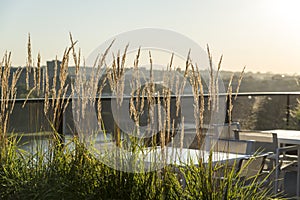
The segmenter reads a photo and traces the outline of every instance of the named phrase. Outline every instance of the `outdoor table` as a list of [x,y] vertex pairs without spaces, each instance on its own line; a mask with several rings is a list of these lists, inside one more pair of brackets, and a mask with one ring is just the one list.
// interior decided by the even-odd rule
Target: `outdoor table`
[[[278,142],[284,146],[287,144],[296,145],[298,145],[300,149],[300,131],[294,130],[274,129],[276,130],[268,130],[265,132],[270,132],[275,133],[277,134]],[[297,197],[300,197],[300,155],[299,148],[298,151],[298,155],[297,180],[297,192],[296,190]]]
[[[161,148],[160,147],[153,149],[154,150],[149,149],[149,152],[145,154],[146,156],[145,160],[151,162],[155,161],[156,162],[164,161],[166,165],[173,165],[171,164],[180,165],[188,165],[192,164],[197,166],[199,164],[199,160],[200,160],[204,163],[208,163],[209,161],[210,151],[193,149],[181,148],[183,149],[170,147]],[[222,152],[212,152],[212,163],[233,163],[239,160],[251,157],[251,155],[241,154]]]
[[273,130],[268,130],[265,132],[272,132],[277,134],[278,140],[279,143],[284,145],[287,144],[300,145],[300,131],[296,130],[288,130],[280,129],[277,129]]

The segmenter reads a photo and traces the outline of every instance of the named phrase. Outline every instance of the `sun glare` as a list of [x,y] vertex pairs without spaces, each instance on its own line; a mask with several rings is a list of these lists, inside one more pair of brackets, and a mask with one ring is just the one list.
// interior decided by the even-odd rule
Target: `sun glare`
[[300,6],[300,1],[298,0],[269,0],[267,6],[266,4],[268,11],[266,12],[270,12],[271,16],[277,18],[277,20],[287,23],[288,22],[295,22],[299,20],[300,20],[300,14],[299,10]]

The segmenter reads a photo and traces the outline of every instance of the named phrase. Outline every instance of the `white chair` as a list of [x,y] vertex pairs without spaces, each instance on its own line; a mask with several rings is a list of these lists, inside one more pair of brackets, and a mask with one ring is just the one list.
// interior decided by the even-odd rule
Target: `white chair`
[[278,147],[278,141],[277,134],[275,133],[268,132],[254,131],[238,130],[234,130],[234,136],[236,140],[254,140],[256,141],[253,148],[253,149],[255,152],[252,153],[258,152],[263,153],[270,153],[275,154]]
[[253,140],[240,140],[226,139],[222,139],[210,138],[209,140],[212,148],[211,150],[217,152],[222,152],[231,153],[248,155],[252,155],[254,150],[253,151],[255,141]]
[[[300,147],[296,145],[292,145],[294,146],[289,146],[277,148],[276,153],[276,163],[275,178],[276,176],[275,185],[275,194],[280,190],[278,189],[284,190],[285,186],[282,182],[282,184],[279,184],[279,177],[281,177],[281,179],[284,179],[285,173],[289,171],[298,171],[299,164],[298,161],[298,157],[300,155]],[[297,154],[298,156],[288,155],[289,154],[287,153],[293,151],[297,151]],[[296,188],[297,192],[295,193],[299,194],[299,192],[300,188]],[[299,176],[299,174],[296,175]],[[281,185],[281,189],[280,187]]]
[[[228,191],[232,185],[227,184],[229,183],[233,185],[238,184],[242,187],[247,187],[250,185],[257,184],[258,189],[262,187],[264,183],[264,177],[261,176],[265,174],[262,172],[268,153],[260,154],[254,153],[256,140],[243,140],[227,139],[223,139],[209,138],[210,143],[212,146],[211,150],[215,152],[223,152],[246,155],[237,159],[232,162],[228,162],[222,163],[215,168],[214,174],[213,178],[214,178],[216,184],[225,184],[224,193],[224,198],[227,198]],[[228,178],[232,179],[228,183]]]
[[225,139],[234,139],[234,130],[240,130],[240,126],[239,122],[230,122],[232,123],[217,124],[213,124],[214,133],[216,138]]

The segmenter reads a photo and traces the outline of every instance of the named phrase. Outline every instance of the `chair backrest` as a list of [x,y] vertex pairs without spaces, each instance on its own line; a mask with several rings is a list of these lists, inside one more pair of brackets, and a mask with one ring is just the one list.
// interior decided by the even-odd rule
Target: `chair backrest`
[[255,140],[254,149],[254,151],[265,152],[265,153],[270,152],[271,152],[275,153],[277,148],[278,148],[278,141],[277,134],[275,133],[268,132],[254,131],[234,130],[235,138],[235,139],[240,140]]
[[265,162],[266,158],[267,158],[268,154],[263,154],[259,155],[255,155],[248,158],[244,159],[241,160],[239,166],[239,176],[244,178],[246,179],[257,176],[258,175],[262,172]]
[[232,123],[217,124],[213,124],[214,131],[215,137],[222,139],[234,139],[234,134],[233,130],[240,130],[240,126],[239,122],[230,122]]
[[248,155],[252,154],[254,150],[253,149],[255,141],[253,140],[234,140],[228,139],[230,140],[224,139],[210,139],[212,149],[210,150],[217,152],[224,152],[231,153]]

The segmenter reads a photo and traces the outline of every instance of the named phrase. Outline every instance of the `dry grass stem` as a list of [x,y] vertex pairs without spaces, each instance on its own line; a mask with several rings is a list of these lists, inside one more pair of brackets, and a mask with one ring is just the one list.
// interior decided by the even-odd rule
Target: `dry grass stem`
[[28,34],[28,38],[27,53],[27,58],[26,73],[26,89],[29,90],[29,73],[31,72],[32,62],[31,44],[30,34]]
[[24,102],[22,106],[22,108],[24,108],[30,96],[35,89],[36,91],[36,86],[34,86],[28,93]]
[[203,86],[200,72],[198,67],[196,63],[196,69],[197,77],[196,75],[197,81],[197,86],[198,84],[200,95],[199,93],[200,98],[200,102],[199,115],[199,137],[198,145],[199,149],[201,144],[202,138],[203,137],[204,137],[202,132],[204,127],[204,113],[205,109],[204,94]]
[[50,105],[49,99],[50,91],[49,80],[48,69],[46,66],[45,71],[45,78],[44,76],[45,87],[43,87],[44,89],[44,94],[45,98],[44,103],[44,113],[46,116],[49,110],[49,103]]
[[218,111],[219,98],[218,97],[219,90],[218,85],[219,73],[223,56],[222,55],[219,61],[217,71],[215,72],[213,68],[213,63],[212,56],[210,52],[209,46],[207,44],[207,49],[209,61],[209,71],[210,75],[209,88],[208,109],[209,110],[214,111]]
[[37,66],[37,95],[40,96],[41,84],[41,57],[40,53],[38,53]]
[[192,86],[192,90],[194,99],[194,105],[193,103],[194,111],[194,116],[196,129],[197,145],[200,149],[201,143],[201,129],[202,131],[201,125],[200,118],[199,93],[199,88],[198,77],[199,75],[195,69],[193,64],[191,64],[191,70],[192,72],[190,76],[190,82]]
[[213,72],[212,55],[210,53],[209,47],[207,44],[207,50],[209,61],[209,76],[210,74],[209,83],[209,88],[208,105],[208,110],[213,110],[213,99],[214,83],[214,76]]
[[234,72],[231,77],[228,85],[227,96],[227,101],[229,106],[228,107],[227,114],[228,112],[228,118],[229,124],[231,123],[232,119],[232,112],[233,108],[232,101],[232,83],[234,76]]
[[[0,117],[0,130],[2,146],[5,142],[4,138],[6,138],[9,118],[13,111],[17,94],[17,83],[21,74],[22,69],[21,68],[17,69],[14,73],[11,73],[11,53],[9,52],[10,53],[5,52],[4,56],[0,64],[1,68],[0,72],[1,84],[1,101],[0,105],[1,110]],[[12,74],[12,79],[11,77]]]
[[241,73],[240,74],[238,81],[238,84],[236,90],[235,101],[239,92],[240,87],[243,77],[246,67],[245,65]]
[[223,56],[224,55],[221,55],[218,65],[218,66],[215,77],[214,86],[215,89],[214,94],[216,98],[216,111],[220,110],[219,109],[219,96],[218,98],[219,90],[219,74],[221,67]]
[[[182,152],[184,138],[185,133],[184,135],[184,128],[181,129],[180,138],[180,151]],[[181,119],[181,124],[183,128],[184,126],[184,115]]]
[[16,98],[17,100],[17,83],[20,77],[22,72],[22,68],[19,68],[18,70],[13,73],[13,74],[12,82],[10,88],[11,92],[9,93],[11,93],[10,98],[12,104],[10,110],[10,114],[12,113],[15,103]]

